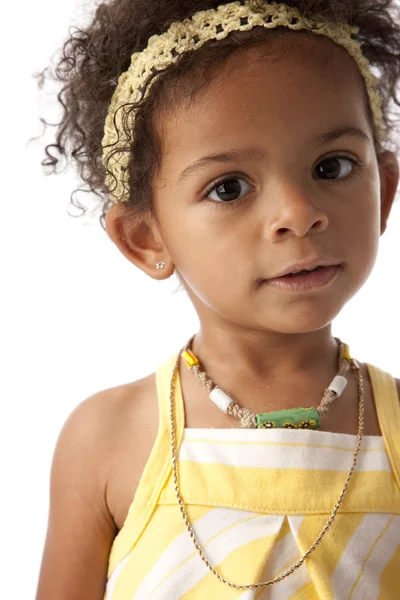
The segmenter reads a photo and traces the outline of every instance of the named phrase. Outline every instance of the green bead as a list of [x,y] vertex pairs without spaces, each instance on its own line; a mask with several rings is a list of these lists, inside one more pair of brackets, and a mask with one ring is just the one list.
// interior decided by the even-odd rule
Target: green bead
[[318,429],[320,426],[320,417],[318,411],[314,408],[297,408],[285,410],[275,411],[267,413],[260,413],[256,415],[257,428],[263,428],[267,429],[278,428],[309,429]]

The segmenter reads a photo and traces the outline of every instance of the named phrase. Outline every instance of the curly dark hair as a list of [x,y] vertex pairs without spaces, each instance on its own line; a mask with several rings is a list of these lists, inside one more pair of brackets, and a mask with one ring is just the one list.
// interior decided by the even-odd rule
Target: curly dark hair
[[[57,128],[54,143],[46,146],[46,157],[41,164],[52,173],[58,172],[61,156],[67,164],[75,162],[83,186],[72,193],[70,204],[86,213],[77,196],[79,192],[93,193],[101,208],[100,224],[105,230],[105,217],[111,204],[105,181],[106,170],[102,162],[102,143],[105,119],[119,76],[128,69],[132,53],[145,49],[150,36],[165,32],[172,22],[190,17],[197,11],[210,9],[226,3],[220,0],[112,0],[98,5],[90,23],[86,28],[74,28],[57,55],[56,64],[48,67],[38,75],[40,88],[47,80],[56,80],[62,84],[57,98],[62,107],[62,121],[53,126]],[[135,124],[126,151],[130,153],[128,172],[130,184],[129,202],[125,203],[127,211],[135,213],[152,209],[152,182],[161,159],[161,145],[154,127],[154,115],[162,100],[162,107],[175,106],[182,97],[192,96],[209,82],[213,71],[235,52],[263,43],[271,32],[262,28],[256,28],[248,32],[234,32],[221,41],[212,40],[196,51],[183,54],[176,63],[160,73],[151,88],[147,98],[130,107],[135,113]],[[399,12],[394,0],[288,0],[287,4],[300,9],[304,15],[317,13],[332,21],[348,23],[360,27],[358,36],[363,52],[379,77],[379,90],[383,99],[384,143],[390,144],[396,125],[396,110],[400,103],[396,95],[396,89],[400,76],[400,25]]]

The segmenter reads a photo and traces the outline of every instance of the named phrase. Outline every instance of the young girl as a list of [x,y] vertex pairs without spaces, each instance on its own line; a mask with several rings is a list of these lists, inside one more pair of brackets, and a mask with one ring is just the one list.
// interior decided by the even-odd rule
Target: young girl
[[[145,379],[97,393],[76,407],[61,431],[53,458],[49,523],[36,600],[297,599],[398,599],[400,591],[400,382],[376,366],[358,363],[345,343],[331,335],[332,320],[365,283],[375,263],[380,238],[386,228],[398,182],[398,165],[391,141],[396,131],[391,113],[400,71],[400,19],[390,0],[326,1],[289,0],[287,5],[256,0],[228,3],[210,0],[116,0],[98,5],[93,22],[67,40],[57,72],[64,85],[60,98],[65,111],[54,147],[75,159],[84,182],[101,198],[107,233],[126,258],[152,278],[162,280],[176,273],[198,313],[201,328],[186,345]],[[57,164],[49,146],[50,164]]]

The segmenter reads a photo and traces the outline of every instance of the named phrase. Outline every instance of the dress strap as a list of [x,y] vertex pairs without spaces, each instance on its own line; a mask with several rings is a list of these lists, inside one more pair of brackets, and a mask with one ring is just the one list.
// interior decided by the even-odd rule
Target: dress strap
[[[168,480],[172,471],[170,440],[170,389],[171,379],[177,356],[176,354],[163,363],[156,371],[156,379],[159,415],[159,424],[157,436],[149,458],[147,462],[140,480],[133,500],[131,504],[124,524],[115,539],[110,553],[108,569],[108,578],[130,551],[139,539],[153,514],[158,502],[160,495]],[[184,427],[184,415],[183,400],[178,370],[175,386],[175,420],[177,453],[182,442]]]
[[400,401],[395,380],[392,375],[370,364],[366,363],[371,381],[374,398],[379,424],[392,467],[394,472],[394,476],[400,489]]

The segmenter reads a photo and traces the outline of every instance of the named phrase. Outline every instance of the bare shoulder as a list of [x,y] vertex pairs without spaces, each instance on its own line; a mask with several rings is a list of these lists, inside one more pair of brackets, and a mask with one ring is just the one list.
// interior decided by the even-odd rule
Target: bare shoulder
[[106,487],[106,503],[118,531],[122,528],[145,466],[149,457],[157,435],[159,416],[155,374],[153,373],[139,380],[103,391],[99,400],[98,411],[103,413],[102,419],[106,421],[107,432],[103,440],[103,452],[105,469],[101,475]]
[[122,527],[156,437],[158,426],[158,405],[155,373],[138,380],[100,391],[78,405],[69,419],[78,421],[82,430],[92,429],[92,437],[88,439],[88,445],[96,449],[97,460],[95,466],[99,482],[104,495],[105,508],[112,517],[117,533]]
[[155,376],[152,374],[139,380],[99,391],[78,404],[65,421],[58,438],[57,447],[68,445],[71,451],[77,443],[81,446],[80,450],[88,460],[92,460],[96,471],[96,476],[102,487],[106,490],[110,475],[121,458],[120,449],[140,445],[144,432],[150,433],[149,426],[151,422],[158,419],[157,398]]
[[149,424],[149,412],[157,411],[157,398],[154,375],[141,380],[101,391],[82,401],[67,418],[58,437],[52,461],[50,480],[50,506],[47,532],[38,585],[36,600],[49,600],[56,597],[60,600],[97,599],[104,596],[109,557],[113,541],[119,529],[125,506],[133,497],[136,479],[139,479],[158,428]]

